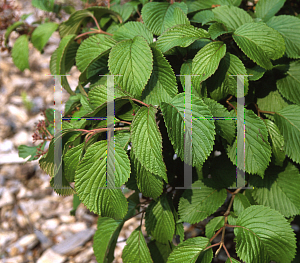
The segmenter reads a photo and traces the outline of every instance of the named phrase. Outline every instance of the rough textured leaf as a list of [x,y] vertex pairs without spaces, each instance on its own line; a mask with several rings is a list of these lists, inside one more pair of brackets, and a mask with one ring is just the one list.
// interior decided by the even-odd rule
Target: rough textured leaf
[[268,70],[272,68],[272,64],[270,58],[274,60],[282,57],[285,51],[285,45],[284,40],[280,33],[263,23],[246,23],[240,27],[234,32],[233,37],[234,40],[244,53],[252,60],[260,66]]
[[22,71],[24,71],[27,67],[29,70],[29,55],[28,36],[26,35],[21,35],[15,42],[13,47],[12,50],[12,58],[15,65]]
[[185,190],[184,194],[180,199],[178,212],[180,216],[180,222],[187,222],[193,224],[202,221],[216,211],[225,201],[227,194],[225,189],[218,190],[208,187],[200,180],[199,180],[192,184],[192,188],[197,188],[199,189],[191,189]]
[[64,170],[65,174],[64,174],[68,182],[74,182],[75,172],[79,163],[83,147],[83,144],[79,144],[79,145],[67,151],[67,153],[63,156],[64,164]]
[[153,70],[150,79],[147,84],[142,94],[142,98],[145,103],[155,105],[159,105],[163,102],[169,102],[178,92],[176,78],[173,70],[171,66],[167,60],[159,50],[155,48],[151,48],[153,53]]
[[192,22],[201,23],[203,25],[207,24],[209,22],[214,21],[214,12],[213,14],[212,10],[205,10],[203,11],[197,12],[191,19],[190,21]]
[[267,21],[277,13],[283,6],[286,0],[261,0],[256,4],[255,13],[255,14],[257,18],[261,18],[263,21]]
[[133,231],[130,236],[127,240],[126,245],[123,250],[122,257],[124,263],[133,263],[131,262],[140,263],[151,263],[153,262],[151,258],[150,252],[148,248],[142,232],[140,228],[139,226],[139,228]]
[[216,22],[218,23],[214,23],[209,27],[208,31],[212,39],[215,39],[221,35],[228,33],[231,33],[231,31],[228,31],[226,27],[221,23],[220,23]]
[[215,41],[205,45],[202,49],[201,48],[193,59],[192,68],[192,73],[200,76],[196,76],[192,78],[192,80],[195,86],[200,86],[200,83],[208,78],[213,74],[214,74],[218,67],[221,60],[225,55],[226,51],[226,46],[223,42],[219,41]]
[[177,25],[190,25],[190,22],[185,12],[179,7],[175,7],[174,11],[173,12],[173,19],[169,19],[167,21],[166,19],[165,28],[170,28]]
[[42,51],[44,47],[47,43],[52,34],[57,30],[59,24],[50,22],[49,23],[45,23],[38,26],[33,32],[31,37],[31,41],[35,48],[36,48],[40,51]]
[[247,68],[247,75],[251,75],[253,76],[248,76],[248,78],[250,81],[254,81],[258,80],[263,77],[263,76],[266,71],[265,69],[257,65],[252,68]]
[[277,166],[270,166],[266,172],[266,175],[264,179],[262,179],[257,176],[252,176],[250,179],[250,184],[254,186],[254,191],[253,189],[252,195],[254,199],[258,204],[270,207],[278,211],[286,217],[290,217],[299,214],[300,210],[300,202],[299,204],[300,196],[299,188],[300,186],[300,176],[299,171],[292,163],[288,162],[288,163],[285,167],[281,168]]
[[236,236],[236,248],[237,254],[243,261],[257,263],[275,261],[279,263],[291,262],[295,254],[296,242],[295,235],[290,225],[283,216],[279,212],[267,207],[257,205],[255,206],[251,206],[246,209],[240,214],[236,223],[239,227],[234,227],[234,232]]
[[212,10],[214,14],[214,20],[218,21],[226,26],[227,30],[232,31],[236,30],[237,29],[244,24],[253,22],[252,18],[247,12],[240,8],[234,6],[230,6],[224,5],[225,6],[220,6],[215,8]]
[[169,103],[162,103],[161,107],[168,133],[168,135],[175,151],[182,160],[184,160],[184,134],[185,124],[188,137],[192,143],[192,162],[193,166],[202,165],[212,150],[213,148],[215,132],[215,126],[211,120],[206,119],[206,117],[210,118],[212,116],[206,104],[201,100],[197,98],[193,98],[192,103],[192,120],[193,134],[191,134],[191,127],[185,123],[184,110],[185,112],[185,93],[180,93]]
[[156,45],[158,49],[159,49],[164,53],[176,46],[184,47],[188,47],[190,45],[195,41],[198,39],[203,38],[209,38],[209,36],[208,32],[203,29],[194,27],[195,26],[189,25],[178,25],[171,28],[166,31],[159,37],[158,38]]
[[238,193],[235,197],[233,204],[233,208],[236,215],[238,215],[246,209],[246,208],[251,206],[251,205],[248,199],[245,195]]
[[191,238],[178,245],[169,256],[167,263],[183,263],[181,262],[190,263],[194,263],[197,261],[204,263],[210,263],[212,260],[213,256],[213,252],[211,248],[205,251],[203,251],[205,247],[209,246],[210,244],[209,239],[208,239],[204,237],[194,237],[196,238]]
[[130,17],[134,10],[134,6],[129,3],[126,3],[122,5],[112,5],[110,9],[121,15],[123,23],[127,21]]
[[278,31],[283,37],[285,42],[286,48],[286,53],[289,58],[300,58],[300,37],[299,33],[300,29],[300,21],[297,17],[285,15],[279,15],[281,16],[276,16],[271,18],[267,23],[268,26]]
[[224,218],[223,216],[219,216],[210,220],[205,227],[205,234],[208,239],[211,239],[217,230],[224,226]]
[[134,96],[140,96],[143,90],[151,75],[153,63],[153,56],[150,48],[148,44],[144,38],[140,36],[136,36],[131,40],[125,40],[120,42],[113,47],[109,55],[109,63],[108,61],[109,68],[112,74],[117,75],[123,75],[116,78],[117,83],[128,92]]
[[284,150],[288,157],[297,163],[300,163],[300,117],[299,119],[300,113],[300,106],[296,105],[290,105],[275,113],[275,122],[284,138],[285,143]]
[[172,241],[175,230],[175,223],[173,214],[167,199],[165,195],[163,195],[156,201],[152,201],[147,208],[145,216],[145,224],[147,233],[159,242],[167,244]]

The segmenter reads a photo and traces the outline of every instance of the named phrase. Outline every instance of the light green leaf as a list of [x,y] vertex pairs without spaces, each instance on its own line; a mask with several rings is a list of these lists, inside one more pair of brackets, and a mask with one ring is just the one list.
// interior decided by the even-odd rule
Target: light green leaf
[[72,195],[76,193],[72,186],[71,187],[64,175],[60,176],[58,175],[60,174],[55,174],[55,176],[51,178],[50,183],[50,185],[53,189],[56,194],[64,196]]
[[207,24],[209,22],[214,21],[214,13],[210,10],[203,10],[205,11],[198,12],[192,17],[190,21],[192,22],[201,23],[203,25]]
[[128,92],[134,96],[140,96],[151,75],[153,63],[153,56],[150,48],[148,44],[144,38],[140,36],[136,36],[131,40],[125,40],[120,42],[113,47],[109,55],[109,59],[108,64],[110,70],[112,74],[117,75],[122,75],[117,78],[116,81],[124,90]]
[[288,70],[283,78],[278,79],[276,83],[278,89],[281,94],[290,101],[300,105],[300,60],[296,61],[294,61],[290,62]]
[[152,107],[142,107],[135,116],[131,125],[131,136],[132,148],[136,157],[143,167],[150,172],[160,176],[167,182],[166,168],[163,160],[162,151],[162,137],[158,128],[156,121],[155,115],[157,110]]
[[153,41],[153,35],[145,25],[139,22],[135,21],[131,21],[129,22],[128,22],[121,27],[114,33],[113,38],[118,41],[125,40],[133,39],[136,36],[141,36],[145,38],[150,45]]
[[[245,167],[245,171],[252,174],[259,174],[263,179],[265,169],[267,168],[270,161],[271,155],[271,147],[268,141],[268,132],[266,127],[262,119],[255,115],[253,111],[245,109],[244,119],[245,123]],[[236,157],[238,155],[242,155],[244,150],[244,149],[237,149],[237,141],[235,141],[233,145],[229,147],[228,155],[233,164],[237,164]],[[237,165],[239,169],[244,169],[244,163],[240,161]],[[244,125],[238,124],[238,129],[244,130]]]
[[10,34],[17,28],[22,25],[24,25],[24,22],[22,21],[18,21],[14,23],[7,28],[4,36],[4,43],[6,47],[8,46],[9,38]]
[[77,168],[78,164],[80,160],[81,155],[83,148],[83,144],[79,144],[79,145],[67,151],[67,153],[63,156],[64,164],[64,175],[66,178],[68,182],[74,182],[75,172]]
[[180,199],[178,212],[180,216],[180,222],[187,222],[193,224],[202,221],[213,213],[224,203],[227,196],[227,193],[225,189],[218,190],[208,187],[200,180],[199,180],[192,184],[192,188],[199,188],[197,189],[189,189],[185,191]]
[[300,196],[299,188],[300,186],[300,176],[299,171],[292,163],[288,162],[288,164],[283,167],[273,166],[269,167],[263,180],[257,176],[250,177],[250,183],[254,188],[252,195],[254,199],[258,204],[270,207],[278,211],[286,217],[289,217],[300,214],[300,202],[299,204]]
[[283,162],[285,159],[285,153],[283,149],[284,147],[284,139],[278,128],[276,124],[270,120],[266,119],[264,119],[264,121],[268,130],[272,144],[272,153],[275,160],[275,165],[277,165],[282,166]]
[[236,215],[238,215],[242,212],[248,207],[251,206],[251,205],[248,199],[245,195],[238,193],[235,197],[233,204],[233,208]]
[[218,23],[214,23],[209,27],[208,31],[212,39],[215,39],[221,35],[228,33],[234,32],[232,31],[228,31],[225,26],[221,23],[216,22]]
[[246,23],[240,27],[234,32],[233,37],[234,40],[244,53],[252,60],[260,66],[268,70],[272,68],[272,64],[270,59],[274,60],[282,57],[285,51],[285,45],[283,37],[281,36],[279,32],[269,27],[263,23]]
[[24,71],[27,67],[29,70],[29,55],[28,36],[26,35],[21,35],[15,42],[13,47],[12,50],[12,58],[15,65],[22,71]]
[[99,141],[90,146],[87,150],[75,173],[75,187],[80,199],[90,211],[92,211],[102,216],[107,216],[119,219],[123,218],[126,214],[128,208],[126,200],[120,189],[116,189],[127,181],[130,175],[130,163],[126,151],[116,144],[115,145],[114,163],[115,177],[115,188],[106,188],[107,158],[107,141]]
[[134,10],[134,6],[129,3],[126,3],[122,5],[112,5],[110,9],[121,15],[123,23],[127,21],[130,17]]
[[52,0],[32,0],[31,2],[32,6],[33,6],[40,9],[48,12],[52,12],[54,7],[54,2],[56,1]]
[[190,22],[185,12],[179,7],[175,7],[174,11],[173,12],[173,19],[166,20],[165,27],[166,29],[178,25],[190,25]]
[[209,38],[209,36],[208,32],[203,29],[194,27],[195,26],[189,25],[178,25],[171,28],[166,31],[159,37],[158,38],[156,45],[158,49],[159,49],[164,53],[176,46],[184,47],[188,47],[190,45],[195,41],[198,39],[203,38]]
[[178,245],[169,256],[167,263],[183,263],[181,262],[190,263],[200,262],[205,263],[210,263],[212,260],[213,256],[213,252],[211,248],[205,251],[203,251],[206,247],[210,245],[209,239],[208,239],[204,237],[194,237],[196,238],[191,238]]
[[40,145],[29,147],[31,146],[24,145],[20,145],[18,148],[18,153],[19,157],[26,159],[29,155],[31,157],[26,161],[30,161],[38,159],[38,157],[35,157],[37,153],[37,149],[39,148],[41,144],[38,144]]
[[224,226],[224,218],[223,216],[219,216],[210,220],[205,227],[205,234],[208,239],[211,239],[217,230]]
[[215,8],[212,10],[214,14],[214,20],[218,21],[226,26],[227,30],[232,31],[236,30],[237,29],[244,24],[253,22],[252,18],[247,12],[242,9],[235,6],[231,6],[223,5],[225,6],[220,6]]
[[244,210],[239,216],[236,225],[241,226],[233,228],[236,236],[236,249],[238,257],[247,262],[259,263],[264,262],[269,262],[273,260],[279,263],[291,262],[295,254],[296,242],[295,235],[290,225],[283,216],[277,211],[273,209],[259,205],[251,206]]
[[175,230],[175,223],[173,214],[170,207],[166,196],[163,195],[156,201],[153,200],[147,208],[145,216],[145,224],[147,233],[159,242],[167,244],[172,241]]
[[161,107],[168,134],[174,149],[180,158],[184,161],[184,130],[186,124],[186,129],[187,141],[191,141],[192,145],[192,163],[190,159],[186,159],[186,161],[194,166],[198,165],[202,165],[212,150],[213,148],[215,133],[215,127],[212,121],[205,118],[211,118],[212,115],[207,106],[201,99],[193,98],[191,107],[192,109],[192,120],[193,136],[191,133],[191,128],[185,121],[184,112],[185,114],[185,93],[177,94],[170,103],[162,103]]
[[114,134],[115,142],[119,144],[123,149],[127,151],[127,148],[130,141],[131,140],[130,136],[130,132],[128,131],[120,131]]
[[213,5],[229,5],[233,4],[230,2],[234,0],[212,0],[198,1],[194,1],[190,0],[192,1],[187,1],[188,9],[188,13],[189,13],[205,9],[211,9]]
[[300,37],[299,33],[300,29],[300,21],[297,17],[285,15],[279,15],[281,16],[276,16],[271,18],[267,23],[268,26],[278,31],[283,37],[285,42],[286,48],[286,53],[289,58],[300,58]]
[[133,263],[131,262],[138,263],[149,263],[153,262],[151,258],[150,252],[148,248],[142,232],[139,226],[138,228],[131,233],[130,237],[126,240],[126,245],[123,250],[122,257],[124,263]]
[[44,47],[47,43],[52,34],[57,30],[59,24],[50,22],[49,23],[45,23],[38,26],[33,32],[31,37],[31,41],[34,46],[35,47],[40,51],[42,51]]
[[145,103],[155,105],[159,105],[163,102],[169,102],[178,92],[176,79],[175,74],[171,66],[167,60],[163,55],[160,50],[153,47],[152,49],[153,57],[153,70],[150,79],[147,84],[142,94],[142,98]]
[[275,118],[275,122],[284,138],[285,143],[284,150],[288,157],[297,163],[300,163],[300,117],[299,119],[300,113],[300,106],[296,105],[290,105],[278,111],[274,116]]
[[255,14],[257,18],[261,18],[263,21],[267,21],[277,13],[283,6],[286,0],[261,0],[256,4],[255,13]]
[[158,35],[162,34],[168,28],[166,24],[174,22],[174,18],[173,14],[176,7],[182,8],[181,9],[185,12],[183,13],[187,14],[187,7],[185,3],[183,2],[179,3],[175,2],[171,4],[164,2],[149,2],[143,6],[141,13],[143,20],[145,24],[150,30],[153,34]]
[[201,85],[200,84],[200,83],[208,78],[213,74],[214,74],[218,67],[221,60],[225,55],[226,51],[226,46],[223,42],[219,41],[215,41],[205,45],[202,49],[201,48],[193,59],[192,67],[192,71],[193,75],[200,75],[198,76],[193,76],[192,81],[196,87]]

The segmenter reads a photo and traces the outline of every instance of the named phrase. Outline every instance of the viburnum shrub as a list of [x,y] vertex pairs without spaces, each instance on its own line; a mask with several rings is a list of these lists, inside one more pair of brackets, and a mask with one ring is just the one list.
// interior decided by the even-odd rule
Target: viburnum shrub
[[[122,254],[123,262],[211,262],[223,248],[228,256],[227,262],[263,263],[272,261],[284,263],[292,262],[296,253],[296,239],[291,224],[300,211],[300,33],[300,20],[297,16],[282,13],[285,0],[259,0],[253,10],[247,10],[242,0],[218,0],[175,2],[133,0],[121,6],[119,1],[110,2],[109,7],[89,6],[85,9],[72,12],[68,20],[59,24],[48,22],[31,28],[30,33],[19,36],[12,50],[12,56],[17,67],[22,70],[28,67],[28,41],[42,51],[52,33],[58,28],[62,40],[50,59],[51,75],[66,75],[74,65],[81,72],[75,92],[71,89],[65,76],[61,76],[61,84],[70,94],[64,109],[61,133],[54,136],[54,110],[48,108],[44,113],[46,120],[40,122],[34,135],[34,140],[43,140],[37,147],[20,146],[20,156],[39,160],[40,167],[51,176],[50,184],[59,195],[74,195],[74,210],[80,201],[91,211],[99,215],[98,228],[94,237],[94,251],[98,262],[113,262],[114,251],[119,234],[126,221],[140,213],[145,220],[146,233],[139,227],[133,231],[127,241]],[[237,122],[238,94],[238,75],[244,75],[243,91],[245,102],[243,123]],[[61,138],[62,154],[60,168],[62,172],[61,185],[54,184],[59,169],[54,164],[55,140]],[[112,104],[106,100],[113,87],[114,105],[114,139],[109,138],[108,109]],[[236,187],[237,154],[242,154],[245,148],[245,161],[237,167],[245,172],[244,185]],[[198,236],[186,239],[183,222],[200,228]],[[237,136],[239,129],[245,130],[244,148],[239,152]],[[226,246],[226,241],[234,234],[235,250]],[[123,195],[124,186],[135,191],[127,198]],[[108,160],[109,148],[113,144],[113,163]],[[108,166],[113,172],[113,182],[108,182]],[[7,31],[6,40],[11,32],[21,25],[14,25]],[[51,139],[48,151],[44,152],[45,141]],[[186,184],[189,177],[192,183],[190,188]],[[188,112],[193,114],[188,123]]]

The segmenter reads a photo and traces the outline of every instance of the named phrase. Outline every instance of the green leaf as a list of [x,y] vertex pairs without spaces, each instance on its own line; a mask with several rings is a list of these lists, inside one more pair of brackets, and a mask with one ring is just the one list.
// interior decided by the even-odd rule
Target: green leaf
[[267,21],[277,13],[283,6],[286,0],[261,0],[256,4],[255,13],[255,14],[257,18],[261,18],[263,21]]
[[297,163],[300,163],[300,118],[299,120],[300,112],[300,106],[296,105],[290,105],[275,113],[275,122],[284,138],[285,143],[284,150],[288,157]]
[[173,19],[166,20],[165,27],[166,28],[170,28],[177,25],[190,25],[190,22],[185,12],[179,7],[175,7],[173,14]]
[[151,258],[150,252],[148,248],[142,232],[139,226],[138,228],[131,233],[130,237],[126,240],[126,245],[123,250],[122,257],[124,263],[129,263],[133,262],[138,263],[149,263],[153,262]]
[[203,25],[204,25],[211,21],[214,21],[214,13],[210,10],[203,10],[205,11],[198,12],[192,17],[190,21],[192,22],[201,23]]
[[203,29],[194,27],[195,26],[189,25],[178,25],[171,28],[166,31],[159,37],[158,38],[156,45],[158,49],[159,49],[164,53],[176,46],[184,47],[188,47],[190,45],[195,41],[198,39],[203,38],[209,38],[209,36],[208,32]]
[[150,45],[153,41],[153,35],[145,25],[139,22],[135,21],[131,21],[129,22],[128,22],[117,30],[114,34],[113,37],[116,41],[128,40],[132,39],[136,36],[140,36],[145,38]]
[[209,239],[208,239],[204,237],[194,237],[196,238],[191,238],[178,245],[169,256],[167,263],[183,263],[181,262],[190,263],[200,262],[205,263],[210,263],[212,260],[213,256],[213,252],[211,248],[205,251],[203,251],[205,247],[209,246],[210,244]]
[[66,178],[68,182],[74,182],[75,172],[77,168],[78,164],[80,160],[81,155],[83,148],[83,144],[80,144],[73,148],[72,148],[69,150],[67,152],[63,157],[64,163],[64,170],[65,174],[64,175]]
[[97,229],[94,236],[93,243],[93,248],[94,252],[97,262],[107,262],[106,259],[110,251],[109,251],[115,237],[115,235],[119,233],[122,226],[121,222],[107,217],[99,217],[97,227]]
[[40,51],[42,51],[52,34],[57,30],[59,24],[50,22],[49,23],[45,23],[38,26],[33,32],[31,37],[31,41],[35,48],[36,48]]
[[172,241],[175,230],[175,223],[173,214],[170,207],[166,196],[162,195],[157,201],[152,201],[146,210],[145,219],[146,232],[159,242],[167,244]]
[[[225,263],[239,263],[241,262],[233,258],[228,258],[227,259]],[[229,260],[231,259],[231,261]]]
[[208,31],[212,39],[215,39],[221,35],[229,33],[233,32],[232,31],[228,31],[225,26],[221,23],[220,23],[216,22],[218,23],[214,23],[209,27]]
[[282,166],[286,156],[285,157],[285,153],[283,149],[284,147],[284,139],[278,128],[276,124],[270,120],[266,119],[264,119],[264,121],[268,130],[269,134],[272,144],[272,153],[275,160],[275,165],[277,165]]
[[59,174],[55,174],[51,179],[50,181],[50,185],[53,189],[58,195],[66,196],[75,194],[76,193],[72,186],[71,186],[63,174],[60,176]]
[[162,151],[162,137],[158,128],[156,121],[155,115],[157,110],[152,107],[142,107],[135,116],[131,125],[131,134],[132,148],[136,157],[143,167],[150,172],[160,176],[167,182],[166,168],[163,160]]
[[126,3],[122,5],[112,5],[110,9],[121,15],[123,23],[127,21],[130,17],[134,10],[134,8],[130,3]]
[[26,158],[30,156],[30,158],[26,161],[30,161],[38,159],[38,157],[35,157],[37,153],[37,149],[39,148],[41,144],[40,145],[29,147],[31,146],[24,145],[20,145],[18,148],[18,153],[19,157],[26,159]]
[[104,55],[108,53],[111,48],[116,44],[115,40],[105,35],[101,34],[97,34],[84,40],[81,44],[77,52],[76,57],[76,64],[78,69],[82,72],[86,71],[89,66],[94,62]]
[[[268,132],[266,127],[262,119],[255,115],[253,111],[245,109],[244,120],[245,124],[245,171],[252,174],[259,174],[263,179],[265,169],[267,168],[270,161],[271,153],[271,147],[268,141]],[[237,149],[237,141],[235,141],[233,145],[228,149],[228,155],[233,164],[237,164],[238,168],[242,170],[244,169],[244,163],[237,163],[236,158],[238,154],[242,155],[244,150],[244,149]],[[238,129],[244,130],[244,125],[238,124]]]
[[9,37],[12,32],[17,28],[22,25],[24,25],[24,22],[22,21],[18,21],[14,23],[7,28],[4,36],[4,43],[7,48],[7,45],[9,41]]
[[48,12],[52,12],[54,7],[54,0],[32,0],[31,2],[32,6],[33,6],[40,9]]
[[251,205],[248,199],[245,195],[239,193],[237,194],[236,194],[234,199],[233,206],[234,211],[236,215],[238,215],[246,209],[246,208],[251,206]]
[[217,230],[224,226],[224,218],[223,216],[219,216],[210,220],[205,227],[205,234],[208,239],[211,239]]
[[26,35],[21,35],[15,42],[13,47],[12,50],[12,58],[15,65],[22,71],[24,71],[27,67],[29,70],[29,55],[28,36]]
[[280,33],[263,23],[246,23],[240,27],[234,32],[233,37],[234,40],[243,52],[252,60],[260,66],[268,70],[272,69],[272,64],[270,59],[274,60],[282,57],[285,51],[285,45],[284,40]]
[[76,212],[77,209],[80,204],[81,203],[77,194],[74,194],[73,197],[73,208],[70,212],[70,216],[71,215],[75,216]]
[[235,6],[231,6],[223,5],[225,6],[220,6],[215,8],[212,10],[214,14],[214,20],[224,24],[229,31],[233,31],[237,29],[244,24],[253,22],[252,18],[247,12],[242,9]]
[[255,201],[260,205],[267,206],[274,209],[278,211],[286,217],[290,217],[299,214],[300,210],[300,206],[299,202],[300,198],[300,192],[298,191],[300,184],[300,176],[299,171],[292,163],[288,162],[288,164],[284,167],[270,166],[267,171],[264,179],[259,178],[258,176],[254,176],[250,177],[250,183],[254,188],[252,195]]
[[196,87],[201,85],[200,84],[200,83],[208,78],[213,74],[214,74],[218,67],[221,60],[225,55],[226,51],[226,46],[223,42],[219,41],[215,41],[205,45],[202,49],[201,48],[193,59],[192,67],[192,71],[193,75],[199,75],[192,78],[192,81]]
[[267,23],[268,26],[278,31],[283,37],[285,42],[286,48],[286,53],[289,58],[300,58],[300,37],[298,33],[300,30],[300,21],[297,17],[285,15],[279,15],[281,16],[272,17]]
[[171,66],[160,50],[156,49],[157,48],[152,47],[153,59],[153,70],[150,79],[147,84],[142,94],[142,98],[145,103],[155,105],[161,105],[162,102],[169,102],[178,92],[176,78],[173,70]]
[[215,134],[215,127],[212,121],[205,118],[211,118],[211,113],[208,108],[208,107],[201,99],[193,98],[191,107],[192,109],[192,116],[193,138],[191,132],[191,127],[185,123],[185,93],[177,94],[170,103],[162,103],[161,108],[168,133],[170,139],[176,154],[184,161],[184,133],[185,125],[187,125],[186,129],[187,141],[192,141],[192,160],[185,160],[186,161],[194,166],[198,165],[202,165],[212,150],[213,148]]
[[300,105],[300,60],[296,61],[290,62],[288,70],[283,78],[278,79],[276,83],[278,89],[281,94],[290,101]]
[[169,255],[172,251],[173,243],[165,244],[163,244],[155,240],[153,240],[149,242],[148,245],[151,255],[152,258],[155,263],[166,263],[168,259]]
[[116,78],[117,83],[126,91],[135,96],[140,96],[151,75],[153,63],[153,56],[150,48],[148,44],[144,38],[140,36],[136,36],[131,40],[125,40],[120,42],[113,47],[109,55],[109,59],[108,63],[110,71],[114,75],[123,75]]
[[[114,188],[105,188],[107,179],[106,177],[107,171],[106,172],[107,160],[107,141],[99,141],[90,146],[87,150],[82,160],[79,164],[75,174],[75,187],[80,199],[90,211],[92,211],[102,216],[107,216],[119,219],[123,218],[126,214],[128,208],[126,200],[120,189]],[[115,182],[115,187],[119,187],[127,181],[130,175],[130,163],[127,155],[124,149],[122,149],[119,145],[115,144],[114,160]]]
[[247,68],[247,75],[254,75],[252,76],[248,76],[248,79],[251,81],[255,81],[260,79],[261,78],[262,78],[266,71],[265,69],[257,65],[252,68]]
[[236,236],[236,248],[237,254],[243,261],[257,263],[275,261],[279,263],[291,262],[295,254],[296,242],[295,235],[290,225],[280,213],[270,208],[259,205],[251,206],[246,209],[240,214],[236,223],[239,227],[234,227],[234,232]]
[[185,14],[187,14],[187,7],[185,3],[183,2],[179,3],[175,2],[172,4],[167,3],[163,2],[149,2],[143,6],[141,13],[143,20],[145,24],[150,30],[153,34],[158,35],[162,34],[166,29],[168,29],[167,25],[171,23],[173,24],[174,19],[175,19],[173,15],[174,13],[175,8],[178,7],[182,9]]
[[192,188],[197,188],[199,189],[189,189],[185,190],[181,198],[180,197],[179,207],[178,211],[180,216],[180,222],[187,222],[191,224],[197,223],[203,220],[209,216],[213,213],[224,203],[227,196],[227,193],[225,189],[218,190],[208,187],[200,180],[199,180],[192,184]]
[[131,139],[130,136],[130,132],[128,131],[120,131],[116,133],[115,132],[114,139],[115,137],[115,142],[119,144],[124,150],[127,150],[128,145]]

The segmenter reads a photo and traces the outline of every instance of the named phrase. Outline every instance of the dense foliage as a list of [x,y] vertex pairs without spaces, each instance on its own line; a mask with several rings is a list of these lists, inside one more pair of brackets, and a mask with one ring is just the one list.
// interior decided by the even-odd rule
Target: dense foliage
[[[79,200],[91,211],[99,215],[98,226],[94,239],[94,251],[98,262],[112,262],[117,239],[125,221],[139,214],[144,215],[146,230],[151,242],[146,242],[140,226],[132,232],[123,251],[123,262],[212,262],[222,248],[227,252],[227,262],[263,263],[272,261],[286,263],[296,260],[296,237],[290,224],[300,212],[300,35],[300,20],[296,15],[278,14],[286,0],[259,0],[252,10],[245,10],[242,0],[218,0],[175,2],[153,2],[133,0],[123,5],[112,0],[109,7],[91,6],[79,11],[71,10],[69,19],[59,24],[52,22],[42,23],[17,39],[12,49],[13,61],[20,70],[28,69],[28,41],[41,52],[54,31],[59,30],[61,41],[51,58],[50,69],[52,75],[66,75],[75,65],[81,73],[75,93],[70,87],[66,77],[62,77],[62,85],[71,94],[65,105],[64,117],[73,117],[64,121],[61,135],[63,147],[62,166],[63,172],[62,189],[53,183],[57,173],[54,164],[53,109],[45,111],[46,121],[39,123],[34,139],[44,141],[36,147],[20,146],[20,156],[36,160],[41,154],[40,167],[51,176],[51,184],[59,195],[74,195],[75,208]],[[247,75],[244,80],[245,106],[245,188],[231,189],[236,187],[237,129],[236,117],[237,77],[232,75]],[[115,77],[115,105],[114,188],[107,188],[106,168],[108,144],[106,139],[107,121],[93,118],[107,116],[107,79],[107,75],[122,75]],[[191,138],[193,175],[193,189],[177,189],[184,185],[184,132]],[[185,121],[185,79],[184,75],[192,75],[192,133]],[[199,236],[185,239],[183,223],[197,224],[206,218],[210,219]],[[59,13],[62,8],[50,1],[32,1],[40,9]],[[235,254],[226,248],[226,235],[234,228]],[[22,21],[14,24],[7,30],[5,44],[12,31],[26,25]],[[135,192],[127,199],[122,192],[124,185]],[[47,152],[43,152],[46,139],[52,139]]]

